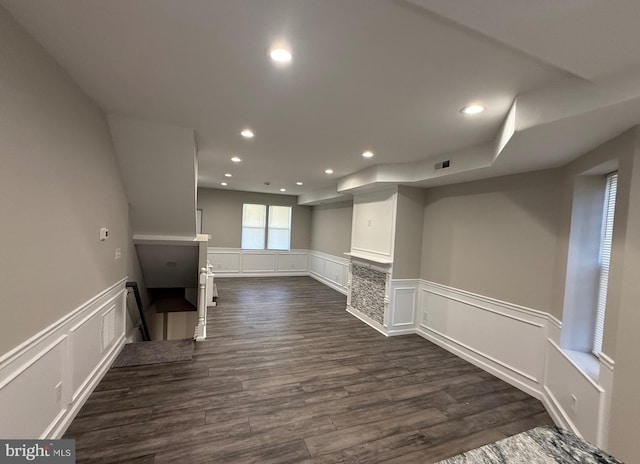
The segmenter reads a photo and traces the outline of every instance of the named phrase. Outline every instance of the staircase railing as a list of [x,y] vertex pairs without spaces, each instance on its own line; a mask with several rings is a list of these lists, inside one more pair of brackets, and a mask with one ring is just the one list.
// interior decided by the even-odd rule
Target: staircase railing
[[197,305],[198,311],[198,322],[195,330],[194,339],[197,341],[204,341],[206,337],[207,303],[207,293],[206,289],[207,279],[207,269],[203,267],[200,269],[199,278],[199,288]]

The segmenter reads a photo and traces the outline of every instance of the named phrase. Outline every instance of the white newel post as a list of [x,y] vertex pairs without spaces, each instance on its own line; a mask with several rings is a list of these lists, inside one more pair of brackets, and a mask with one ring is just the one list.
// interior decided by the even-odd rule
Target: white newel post
[[197,324],[194,337],[196,341],[204,341],[206,337],[207,302],[206,292],[207,278],[207,269],[203,267],[200,269],[199,278],[198,307],[198,324]]

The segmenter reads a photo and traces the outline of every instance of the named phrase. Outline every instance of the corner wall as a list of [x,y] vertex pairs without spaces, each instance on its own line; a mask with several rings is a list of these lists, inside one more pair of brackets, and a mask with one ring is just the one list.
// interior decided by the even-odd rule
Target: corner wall
[[267,194],[239,191],[204,188],[198,188],[198,209],[202,209],[202,233],[211,235],[209,242],[209,247],[240,248],[242,232],[242,208],[244,203],[262,204],[284,206],[292,206],[291,243],[291,249],[306,249],[310,248],[311,226],[311,207],[297,205],[297,197],[288,195]]
[[[640,384],[636,360],[639,349],[640,315],[637,309],[640,298],[640,244],[640,130],[636,127],[590,151],[563,168],[428,189],[424,221],[421,281],[417,284],[419,295],[416,305],[415,330],[419,334],[542,399],[556,422],[570,429],[627,462],[635,462],[640,455],[640,447],[636,435],[640,406],[637,394]],[[575,183],[580,175],[596,170],[603,173],[610,167],[619,173],[614,235],[604,340],[604,354],[599,361],[587,354],[585,360],[561,345],[561,331],[567,329],[562,321]]]
[[[3,309],[0,313],[0,435],[5,438],[56,438],[60,436],[120,350],[125,340],[125,282],[128,266],[132,262],[128,226],[128,204],[121,180],[105,115],[25,32],[4,9],[0,7],[0,150],[2,161],[0,172],[0,233],[3,243],[0,253],[0,292],[3,298]],[[99,241],[100,227],[109,228],[109,239]]]
[[558,309],[552,307],[552,292],[554,277],[558,220],[560,212],[562,172],[556,169],[489,179],[428,189],[424,217],[422,249],[421,279],[549,312],[559,317]]
[[[0,8],[0,102],[0,148],[3,164],[0,174],[0,235],[3,241],[0,285],[5,311],[0,312],[0,353],[4,353],[63,316],[82,303],[125,277],[127,272],[128,226],[128,204],[123,188],[105,115],[15,22],[5,10]],[[100,227],[109,227],[110,238],[102,242],[98,239]],[[114,259],[116,247],[121,250],[122,258]]]
[[312,206],[311,221],[311,250],[336,256],[343,257],[345,253],[350,252],[353,208],[353,201],[351,201]]

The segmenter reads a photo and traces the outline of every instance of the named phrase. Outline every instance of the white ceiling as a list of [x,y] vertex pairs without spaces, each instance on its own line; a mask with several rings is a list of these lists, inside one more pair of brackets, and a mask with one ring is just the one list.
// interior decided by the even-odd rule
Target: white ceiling
[[[110,113],[195,129],[199,164],[199,185],[217,187],[225,180],[232,189],[297,194],[331,190],[339,180],[376,164],[416,163],[470,147],[484,147],[495,139],[516,96],[573,82],[583,85],[636,65],[640,57],[632,47],[640,41],[639,14],[638,0],[538,0],[534,2],[522,0],[231,0],[0,0],[3,4],[104,110]],[[280,39],[289,42],[295,57],[288,67],[275,67],[267,56],[270,45]],[[484,113],[474,119],[459,113],[461,106],[476,100],[488,106]],[[253,141],[240,138],[239,131],[248,125],[257,133]],[[359,155],[368,148],[377,154],[369,161]],[[611,33],[604,33],[597,26],[621,25]],[[565,155],[549,156],[549,165],[557,165]],[[233,154],[244,160],[238,165],[229,162]],[[322,173],[328,166],[336,172],[331,176]],[[226,180],[225,171],[234,175]]]

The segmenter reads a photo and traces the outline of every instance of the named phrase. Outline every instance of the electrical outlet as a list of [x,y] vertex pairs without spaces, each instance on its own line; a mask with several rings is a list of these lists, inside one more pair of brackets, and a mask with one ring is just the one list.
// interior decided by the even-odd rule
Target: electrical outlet
[[425,312],[423,312],[422,317],[422,322],[427,323],[428,319],[428,314],[425,310]]
[[119,260],[121,257],[121,250],[120,248],[116,248],[115,251],[115,260]]
[[578,399],[577,398],[575,395],[571,395],[570,400],[570,408],[574,415],[577,414]]
[[59,382],[55,387],[56,398],[56,402],[59,403],[61,402],[62,396],[62,382]]

